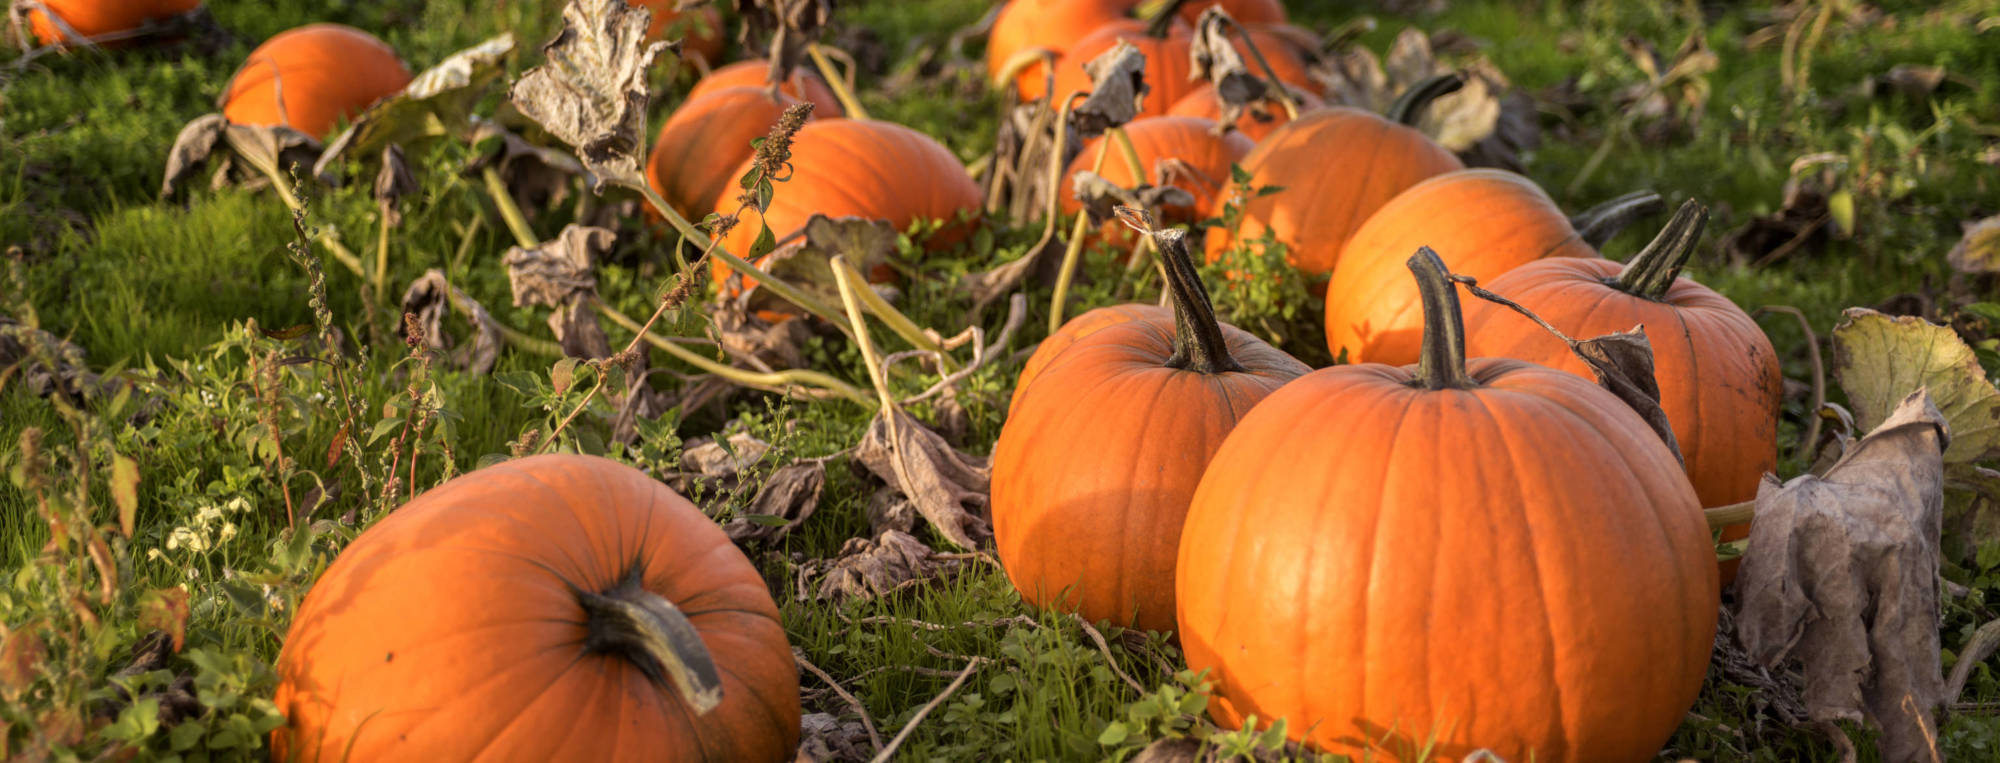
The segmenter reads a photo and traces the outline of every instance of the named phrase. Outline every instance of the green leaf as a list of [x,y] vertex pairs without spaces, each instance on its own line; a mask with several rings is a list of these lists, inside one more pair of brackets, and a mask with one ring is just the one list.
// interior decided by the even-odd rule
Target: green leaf
[[1951,329],[1909,316],[1889,316],[1871,309],[1856,307],[1845,310],[1844,319],[1833,331],[1833,373],[1848,395],[1859,431],[1872,431],[1894,410],[1898,402],[1921,387],[1927,389],[1932,401],[1948,422],[1950,441],[1943,458],[1947,464],[1965,464],[2000,457],[2000,391],[1989,381],[1974,352]]
[[760,216],[759,223],[759,233],[749,252],[738,255],[747,260],[754,260],[763,256],[774,250],[776,246],[775,238],[769,227],[765,225]]
[[1124,743],[1130,735],[1130,729],[1122,721],[1113,721],[1106,726],[1097,739],[1099,745],[1114,746]]
[[176,752],[181,752],[189,750],[196,746],[201,740],[206,729],[202,724],[189,722],[177,725],[169,733],[169,744],[171,749]]
[[539,381],[533,373],[526,371],[509,371],[494,374],[492,378],[497,383],[524,396],[532,399],[538,397],[540,393],[540,386]]
[[372,429],[367,442],[371,445],[390,432],[395,431],[406,422],[401,418],[391,418],[379,421]]
[[118,512],[119,525],[123,534],[129,538],[133,535],[137,504],[137,488],[140,478],[136,461],[122,454],[114,454],[111,483],[111,493]]

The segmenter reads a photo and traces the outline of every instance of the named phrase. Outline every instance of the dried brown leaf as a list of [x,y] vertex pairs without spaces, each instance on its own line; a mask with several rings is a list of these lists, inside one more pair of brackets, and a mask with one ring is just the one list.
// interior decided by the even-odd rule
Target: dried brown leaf
[[844,543],[836,558],[832,560],[818,588],[817,598],[823,600],[872,599],[921,582],[957,565],[956,561],[936,559],[936,552],[912,535],[889,529],[874,538],[852,538]]
[[[480,303],[450,284],[442,270],[433,268],[411,283],[401,301],[402,314],[415,316],[427,347],[444,354],[451,365],[482,375],[490,372],[497,362],[503,339],[499,325]],[[463,346],[445,329],[444,318],[455,311],[461,312],[473,329],[472,343]]]
[[1661,405],[1650,345],[1642,325],[1631,330],[1573,342],[1572,351],[1590,367],[1600,384],[1634,409],[1662,439],[1679,462],[1684,460],[1667,417]]
[[1126,189],[1089,170],[1080,170],[1072,176],[1072,188],[1074,197],[1081,202],[1093,225],[1099,225],[1116,218],[1115,209],[1120,206],[1143,208],[1156,210],[1169,205],[1192,207],[1197,202],[1191,193],[1174,185],[1142,185],[1132,189]]
[[74,402],[105,387],[102,380],[87,368],[85,349],[46,331],[28,326],[8,316],[0,315],[0,378],[5,378],[8,370],[18,368],[14,373],[28,391],[42,398],[59,393]]
[[600,358],[611,355],[609,343],[598,323],[591,303],[596,299],[594,264],[616,242],[616,234],[608,229],[570,224],[555,238],[533,248],[511,247],[503,258],[516,306],[545,305],[555,308],[548,322],[563,350],[569,357]]
[[532,221],[542,210],[562,203],[570,192],[574,179],[588,175],[587,171],[575,157],[564,152],[536,145],[496,121],[481,119],[475,116],[470,139],[475,144],[485,144],[490,147],[467,165],[465,174],[475,180],[480,179],[486,169],[492,168],[525,216]]
[[711,309],[715,338],[725,351],[762,371],[804,367],[804,345],[813,335],[809,321],[781,316],[775,323],[745,308],[745,304],[754,295],[762,290],[761,285],[736,298],[720,298]]
[[824,487],[826,475],[824,464],[818,460],[806,460],[781,467],[762,483],[748,505],[734,518],[724,525],[724,530],[731,540],[739,544],[770,541],[789,533],[812,515],[819,503]]
[[866,728],[859,721],[844,721],[829,713],[808,713],[801,717],[801,742],[795,759],[796,763],[831,763],[835,761],[867,761],[874,755]]
[[1965,232],[1963,238],[1948,254],[1948,261],[1959,272],[1977,274],[2000,273],[2000,215],[1964,224]]
[[1143,80],[1147,62],[1144,53],[1128,42],[1120,40],[1117,45],[1082,66],[1094,84],[1091,93],[1071,110],[1069,130],[1083,140],[1100,135],[1110,128],[1122,125],[1137,117],[1150,86]]
[[1443,146],[1458,154],[1469,166],[1523,170],[1525,155],[1541,144],[1534,99],[1513,86],[1501,70],[1484,56],[1467,55],[1448,61],[1437,52],[1441,35],[1434,37],[1414,27],[1404,29],[1392,44],[1385,63],[1369,50],[1358,46],[1342,54],[1325,56],[1313,71],[1325,89],[1329,105],[1347,105],[1378,112],[1385,110],[1406,90],[1436,76],[1455,72],[1461,75],[1463,87],[1434,99],[1420,115],[1416,127]]
[[161,188],[162,199],[173,199],[185,180],[204,167],[212,166],[216,168],[211,185],[219,188],[233,183],[248,188],[261,188],[269,182],[261,168],[268,167],[287,174],[292,167],[312,167],[322,151],[321,143],[314,137],[285,126],[253,126],[232,124],[219,114],[209,114],[195,119],[184,127],[169,152]]
[[448,135],[462,135],[470,132],[472,109],[504,71],[505,62],[516,46],[512,32],[506,32],[453,54],[415,77],[401,91],[374,102],[328,145],[313,168],[313,175],[331,182],[334,171],[346,157],[372,157],[390,145],[412,147],[418,142]]
[[969,296],[973,306],[972,314],[977,317],[986,307],[1015,291],[1031,275],[1043,282],[1053,282],[1067,244],[1061,236],[1051,236],[1047,241],[1018,258],[985,271],[971,274],[960,279],[957,284],[959,291]]
[[1769,667],[1794,654],[1803,663],[1805,700],[1810,718],[1819,722],[1867,720],[1882,728],[1882,758],[1893,763],[1940,760],[1932,711],[1942,702],[1943,681],[1939,640],[1940,617],[1937,582],[1945,448],[1950,441],[1947,422],[1921,388],[1901,401],[1883,423],[1850,447],[1824,477],[1807,474],[1782,484],[1768,475],[1757,493],[1756,518],[1738,576],[1738,634],[1752,657]]
[[872,494],[866,512],[871,533],[878,534],[891,529],[907,533],[914,532],[921,517],[912,501],[899,490],[893,487],[884,486]]
[[47,645],[32,625],[9,629],[0,629],[0,697],[10,702],[15,701],[42,676],[47,655]]
[[689,443],[683,448],[680,471],[667,475],[667,482],[682,493],[693,492],[699,481],[705,489],[727,491],[735,489],[742,474],[761,462],[771,449],[769,444],[747,433],[736,432],[720,440],[711,439]]
[[594,176],[592,190],[601,192],[607,179],[629,186],[645,182],[640,170],[646,146],[647,71],[656,55],[670,46],[662,42],[645,43],[651,12],[621,0],[571,0],[563,6],[563,30],[542,49],[548,61],[524,73],[510,89],[509,99],[520,112],[575,149]]
[[401,222],[400,202],[403,197],[419,190],[417,179],[405,160],[403,148],[396,143],[383,146],[379,170],[374,182],[373,193],[386,224],[397,225]]
[[[886,221],[850,216],[832,218],[816,213],[805,223],[802,241],[773,251],[764,268],[775,278],[805,292],[826,304],[840,304],[840,296],[830,263],[831,257],[844,255],[859,272],[868,273],[887,260],[897,249],[898,231]],[[746,309],[798,314],[801,310],[791,302],[760,287],[746,295]]]
[[901,410],[892,407],[876,418],[855,450],[854,459],[881,480],[910,497],[920,514],[949,542],[961,548],[975,549],[992,536],[990,526],[983,515],[989,505],[990,467],[985,458],[969,456],[952,448],[944,438]]
[[1206,8],[1198,18],[1194,37],[1190,49],[1191,78],[1211,82],[1222,108],[1218,121],[1225,124],[1234,124],[1245,108],[1263,100],[1269,90],[1269,82],[1251,71],[1232,42],[1231,32],[1236,23],[1219,4]]
[[831,18],[833,0],[734,0],[735,15],[745,22],[739,38],[746,48],[753,47],[753,40],[762,40],[767,60],[772,62],[772,75],[768,80],[772,85],[785,81],[805,60],[807,47],[817,39]]

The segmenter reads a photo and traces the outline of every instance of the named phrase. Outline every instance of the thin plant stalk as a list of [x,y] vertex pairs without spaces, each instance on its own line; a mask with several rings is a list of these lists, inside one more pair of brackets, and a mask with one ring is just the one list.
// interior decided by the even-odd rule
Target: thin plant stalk
[[850,81],[838,75],[821,46],[817,43],[812,43],[807,46],[807,52],[846,113],[847,118],[865,120],[870,118],[866,110],[861,104],[850,86]]

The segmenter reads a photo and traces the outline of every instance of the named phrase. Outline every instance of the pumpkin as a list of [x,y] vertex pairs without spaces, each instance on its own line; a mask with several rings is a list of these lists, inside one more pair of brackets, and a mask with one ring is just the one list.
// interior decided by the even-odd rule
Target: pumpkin
[[780,93],[775,98],[764,88],[732,87],[713,91],[682,104],[663,125],[648,158],[647,180],[684,218],[700,219],[724,188],[734,188],[739,177],[730,175],[752,155],[752,139],[766,136],[785,110],[800,101]]
[[[717,91],[733,87],[752,87],[769,90],[769,63],[761,59],[748,59],[716,68],[700,79],[690,89],[685,100],[690,101]],[[816,104],[812,115],[817,119],[840,118],[846,115],[834,91],[816,73],[795,69],[779,89],[782,94]]]
[[[988,38],[986,56],[989,81],[999,81],[1013,57],[1025,50],[1040,49],[1049,51],[1058,57],[1073,44],[1107,23],[1127,19],[1127,14],[1144,0],[1013,0],[1003,5],[994,19]],[[1048,74],[1039,61],[1017,71],[1015,81],[1019,96],[1024,102],[1040,98],[1045,94]]]
[[1206,243],[1209,260],[1220,260],[1234,241],[1259,239],[1267,232],[1288,247],[1288,262],[1307,276],[1316,297],[1327,289],[1318,279],[1335,272],[1348,237],[1379,208],[1406,189],[1430,177],[1464,168],[1460,159],[1412,126],[1430,100],[1455,88],[1456,78],[1445,76],[1412,88],[1383,115],[1348,107],[1331,107],[1304,113],[1268,134],[1242,162],[1251,177],[1249,187],[1277,186],[1284,190],[1246,201],[1237,229],[1211,228]]
[[[1777,469],[1777,421],[1782,400],[1782,371],[1771,341],[1748,314],[1722,294],[1678,274],[1697,246],[1708,213],[1690,200],[1655,240],[1625,265],[1601,258],[1561,258],[1528,263],[1488,282],[1486,288],[1516,301],[1571,337],[1598,336],[1643,325],[1651,347],[1661,402],[1682,453],[1685,470],[1703,506],[1717,507],[1755,499],[1763,475]],[[1467,310],[1469,352],[1520,359],[1595,378],[1565,344],[1516,312],[1483,301]],[[1749,523],[1724,528],[1724,541],[1748,536]],[[1738,559],[1724,562],[1723,582],[1732,579]]]
[[1010,399],[1009,411],[1018,408],[1023,394],[1028,388],[1032,379],[1056,357],[1083,338],[1111,326],[1143,319],[1156,314],[1159,306],[1139,304],[1120,304],[1090,310],[1067,321],[1057,331],[1040,342],[1023,366]]
[[[1054,92],[1061,97],[1073,92],[1088,92],[1094,86],[1083,65],[1113,48],[1122,40],[1137,47],[1146,57],[1144,80],[1149,89],[1143,98],[1140,116],[1165,116],[1170,107],[1201,84],[1190,79],[1192,35],[1185,26],[1176,26],[1164,37],[1150,36],[1144,22],[1125,20],[1104,25],[1072,45],[1058,61]],[[1284,41],[1261,31],[1251,30],[1250,38],[1264,55],[1281,82],[1317,93],[1320,85],[1308,74],[1305,66]],[[1240,37],[1231,35],[1235,45],[1249,63],[1249,54]]]
[[652,15],[647,35],[649,41],[678,39],[681,43],[682,55],[699,54],[705,62],[719,63],[727,41],[720,12],[715,5],[704,5],[694,9],[692,17],[678,8],[679,0],[625,0],[629,6],[648,8]]
[[1218,5],[1236,21],[1242,24],[1285,24],[1288,16],[1279,0],[1191,0],[1180,5],[1179,16],[1190,24],[1196,23],[1199,17],[1207,8]]
[[[1235,131],[1250,139],[1253,143],[1260,142],[1279,127],[1289,122],[1291,118],[1282,104],[1274,98],[1269,98],[1257,105],[1256,109],[1245,109],[1234,124]],[[1174,103],[1168,110],[1169,116],[1187,116],[1219,121],[1222,115],[1222,106],[1211,83],[1203,83]],[[1291,93],[1302,114],[1325,106],[1323,99],[1309,92],[1293,89]]]
[[334,560],[298,609],[279,659],[276,704],[287,720],[271,737],[275,760],[456,760],[492,755],[529,760],[688,759],[790,761],[801,735],[797,669],[774,603],[755,566],[688,500],[634,468],[600,457],[551,454],[513,460],[460,476],[418,497],[363,533]]
[[[1066,179],[1091,168],[1101,150],[1107,151],[1097,173],[1116,185],[1131,188],[1142,183],[1154,183],[1160,178],[1158,166],[1164,161],[1178,160],[1178,168],[1169,171],[1170,184],[1187,192],[1194,200],[1194,206],[1167,206],[1160,211],[1166,223],[1188,223],[1209,216],[1219,207],[1230,177],[1230,168],[1254,147],[1250,139],[1236,133],[1214,134],[1214,121],[1191,117],[1161,116],[1136,119],[1121,128],[1130,139],[1146,177],[1135,179],[1121,150],[1108,135],[1092,139],[1070,163],[1065,173]],[[1081,211],[1081,202],[1070,192],[1071,186],[1067,180],[1062,187],[1061,207],[1065,216]],[[1100,236],[1114,240],[1125,240],[1122,223],[1107,221]]]
[[226,120],[236,124],[263,126],[286,126],[323,140],[339,120],[352,118],[377,100],[402,91],[412,77],[392,48],[366,32],[344,25],[318,22],[282,32],[255,48],[225,89],[221,107]]
[[[1697,698],[1709,662],[1719,603],[1714,557],[1701,507],[1669,449],[1644,421],[1613,394],[1574,375],[1514,359],[1465,359],[1457,295],[1436,253],[1424,248],[1409,263],[1421,280],[1426,322],[1422,358],[1416,366],[1344,365],[1319,370],[1291,382],[1248,412],[1212,458],[1189,508],[1178,559],[1179,636],[1189,667],[1216,680],[1211,712],[1226,729],[1284,718],[1289,735],[1325,752],[1355,756],[1374,746],[1402,760],[1459,761],[1480,747],[1513,761],[1645,761],[1653,759]],[[1423,757],[1414,752],[1435,734],[1436,745]]]
[[201,5],[200,0],[40,0],[39,7],[33,7],[28,13],[30,29],[43,44],[72,43],[81,42],[77,38],[91,38],[135,30],[149,22],[165,19],[193,11]]
[[[1593,244],[1534,182],[1514,173],[1492,169],[1474,169],[1442,174],[1414,185],[1381,207],[1350,237],[1326,290],[1325,329],[1329,349],[1336,358],[1345,350],[1349,361],[1403,364],[1416,360],[1423,320],[1417,290],[1397,263],[1418,246],[1430,246],[1453,258],[1449,264],[1455,272],[1485,281],[1541,258],[1599,257]],[[1599,233],[1599,243],[1631,219],[1623,214],[1635,203],[1650,209],[1657,197],[1631,194],[1579,217],[1610,219],[1613,228]]]
[[994,450],[991,511],[998,554],[1012,584],[1031,604],[1079,612],[1086,618],[1164,632],[1174,627],[1174,568],[1181,521],[1207,460],[1238,419],[1272,391],[1310,369],[1250,334],[1218,322],[1185,248],[1184,231],[1166,228],[1152,233],[1168,274],[1173,310],[1150,305],[1125,305],[1109,320],[1092,310],[1070,323],[1097,324],[1094,331],[1081,332],[1020,387]]
[[[760,217],[778,240],[801,230],[814,213],[885,220],[901,231],[920,218],[954,220],[962,212],[977,213],[984,202],[984,195],[952,151],[921,132],[893,123],[874,120],[835,119],[809,122],[794,135],[790,176],[776,185],[770,208],[761,214],[753,208],[744,208],[740,220],[723,242],[728,251],[744,257],[758,236]],[[737,213],[741,188],[730,182],[713,201],[712,210],[725,215]],[[930,238],[931,246],[950,246],[962,238],[968,226],[951,224]],[[721,283],[732,271],[717,258],[712,265],[715,282]],[[749,171],[751,159],[724,176],[736,179]],[[870,273],[875,281],[888,272]]]

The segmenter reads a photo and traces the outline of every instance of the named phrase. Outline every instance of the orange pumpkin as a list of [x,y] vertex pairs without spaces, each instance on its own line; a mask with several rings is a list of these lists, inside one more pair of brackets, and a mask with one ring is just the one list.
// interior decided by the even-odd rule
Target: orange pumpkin
[[797,669],[773,600],[755,566],[692,503],[637,469],[598,457],[552,454],[514,460],[463,475],[418,497],[362,534],[336,558],[300,605],[278,661],[277,705],[287,718],[271,737],[275,760],[466,760],[487,753],[527,760],[678,759],[788,761],[801,737]]
[[[1073,178],[1078,172],[1090,169],[1101,150],[1107,151],[1097,174],[1122,187],[1131,188],[1142,183],[1153,184],[1159,179],[1158,168],[1166,160],[1178,160],[1178,167],[1169,171],[1173,186],[1188,192],[1196,202],[1193,206],[1168,206],[1161,210],[1163,220],[1169,224],[1192,222],[1212,214],[1218,208],[1229,181],[1231,166],[1242,159],[1254,146],[1248,138],[1234,133],[1213,134],[1214,121],[1191,117],[1162,116],[1137,119],[1121,127],[1130,139],[1146,177],[1134,178],[1128,162],[1115,142],[1107,144],[1108,135],[1090,140],[1068,166],[1064,177]],[[1061,208],[1066,216],[1082,210],[1067,179],[1062,187]],[[1099,236],[1116,241],[1130,241],[1122,223],[1108,220]]]
[[[1185,521],[1178,563],[1179,635],[1189,667],[1217,681],[1210,712],[1227,729],[1284,718],[1289,735],[1325,752],[1360,757],[1371,748],[1400,760],[1457,761],[1481,747],[1513,762],[1644,761],[1654,758],[1695,700],[1707,671],[1720,600],[1713,553],[1700,504],[1669,449],[1638,415],[1610,392],[1571,374],[1510,359],[1465,359],[1457,297],[1438,256],[1424,248],[1408,265],[1422,279],[1426,324],[1422,362],[1416,366],[1342,365],[1315,371],[1278,390],[1246,415],[1210,461]],[[1427,756],[1415,751],[1435,736]]]
[[379,99],[397,93],[408,84],[412,77],[393,49],[368,33],[345,25],[318,22],[282,32],[255,48],[229,83],[221,100],[223,114],[231,123],[261,126],[287,126],[323,140],[339,120],[352,118]]
[[774,100],[767,89],[735,86],[714,91],[684,103],[665,122],[648,157],[647,180],[684,218],[700,219],[725,187],[734,187],[739,176],[728,175],[752,156],[751,140],[766,136],[785,110],[800,101],[780,93]]
[[[961,212],[978,213],[985,197],[954,154],[929,136],[907,127],[884,121],[839,119],[810,122],[797,132],[792,147],[792,174],[776,185],[771,207],[760,216],[778,240],[800,230],[815,212],[830,217],[850,216],[886,220],[900,231],[918,219],[956,219]],[[744,208],[740,221],[722,243],[732,254],[747,255],[758,234],[760,213],[753,208]],[[726,186],[711,205],[713,210],[726,215],[738,211],[740,188],[733,183]],[[933,246],[949,246],[963,237],[966,226],[952,224],[930,239]],[[712,264],[714,280],[720,284],[731,270],[718,259]],[[748,159],[725,177],[740,177],[750,169]]]
[[[1209,260],[1220,260],[1235,240],[1257,239],[1267,232],[1288,246],[1288,261],[1313,280],[1335,272],[1346,240],[1369,216],[1404,190],[1430,177],[1463,168],[1461,160],[1411,126],[1429,100],[1447,91],[1452,81],[1441,78],[1411,89],[1384,115],[1348,107],[1330,107],[1303,114],[1268,134],[1244,160],[1251,187],[1278,186],[1282,191],[1246,201],[1240,226],[1234,231],[1222,228],[1210,229],[1206,243]],[[1314,295],[1326,293],[1324,285],[1313,283]]]
[[[768,89],[769,63],[761,59],[747,59],[716,68],[696,82],[687,93],[686,100],[690,101],[717,91],[733,87],[750,87]],[[841,118],[846,114],[833,90],[815,73],[796,68],[779,89],[782,94],[816,104],[812,115],[817,119]]]
[[190,12],[201,6],[200,0],[40,0],[40,7],[30,10],[28,15],[31,32],[43,43],[78,42],[64,28],[83,38],[92,38],[136,29],[146,23]]
[[[986,56],[989,81],[996,81],[1003,75],[1010,60],[1022,51],[1033,49],[1047,50],[1058,57],[1073,44],[1107,23],[1127,19],[1127,14],[1144,0],[1013,0],[1003,5],[994,21],[987,41]],[[1038,61],[1018,71],[1015,80],[1020,99],[1030,101],[1044,96],[1048,74]]]
[[1283,24],[1287,22],[1286,12],[1279,0],[1191,0],[1180,5],[1179,14],[1187,23],[1194,24],[1207,8],[1218,5],[1236,21],[1242,24]]
[[[1089,92],[1093,83],[1083,66],[1114,47],[1122,40],[1136,46],[1146,57],[1145,82],[1149,89],[1142,101],[1141,116],[1162,116],[1175,103],[1202,84],[1191,79],[1190,53],[1192,37],[1186,26],[1176,25],[1166,37],[1155,37],[1147,34],[1146,24],[1135,20],[1125,20],[1104,25],[1072,45],[1058,61],[1054,92],[1061,97],[1073,92]],[[1317,93],[1320,86],[1308,73],[1304,64],[1283,41],[1266,33],[1253,30],[1249,37],[1264,55],[1281,82]],[[1248,61],[1249,55],[1240,38],[1232,36],[1235,45]]]
[[700,5],[691,16],[677,7],[680,0],[626,0],[629,6],[648,8],[652,15],[647,36],[647,40],[681,40],[683,55],[700,55],[705,62],[719,63],[727,42],[721,13],[715,5]]
[[[1593,337],[1643,325],[1654,354],[1654,370],[1664,408],[1682,453],[1686,471],[1703,506],[1717,507],[1755,499],[1762,476],[1777,467],[1777,421],[1782,400],[1782,371],[1772,343],[1752,318],[1727,297],[1678,274],[1698,245],[1707,213],[1691,200],[1653,242],[1623,266],[1602,258],[1563,258],[1530,262],[1492,280],[1485,287],[1519,303],[1573,338]],[[1482,301],[1467,310],[1469,350],[1475,354],[1522,359],[1594,379],[1591,371],[1559,340],[1516,312]],[[1724,540],[1748,537],[1749,523],[1726,527]],[[1738,560],[1724,562],[1724,583],[1732,578]]]
[[1058,331],[1041,341],[1025,363],[1018,377],[1010,401],[1009,411],[1018,408],[1023,394],[1040,371],[1062,353],[1082,339],[1100,330],[1116,325],[1140,320],[1155,315],[1158,305],[1120,304],[1091,310],[1065,322]]
[[[1235,131],[1242,134],[1254,143],[1259,142],[1291,119],[1283,105],[1274,98],[1268,98],[1254,109],[1246,109],[1234,123]],[[1168,115],[1197,117],[1213,121],[1221,118],[1222,106],[1211,83],[1203,83],[1185,95],[1169,108]],[[1325,106],[1323,99],[1309,92],[1293,89],[1292,94],[1301,114]]]
[[1279,386],[1309,370],[1304,364],[1248,333],[1217,322],[1178,228],[1153,233],[1168,273],[1173,309],[1131,304],[1108,320],[1091,312],[1071,322],[1095,325],[1095,331],[1080,332],[1030,379],[1023,380],[994,450],[991,508],[997,551],[1010,580],[1028,603],[1078,612],[1086,618],[1164,632],[1174,627],[1174,573],[1181,521],[1207,460],[1240,417]]

